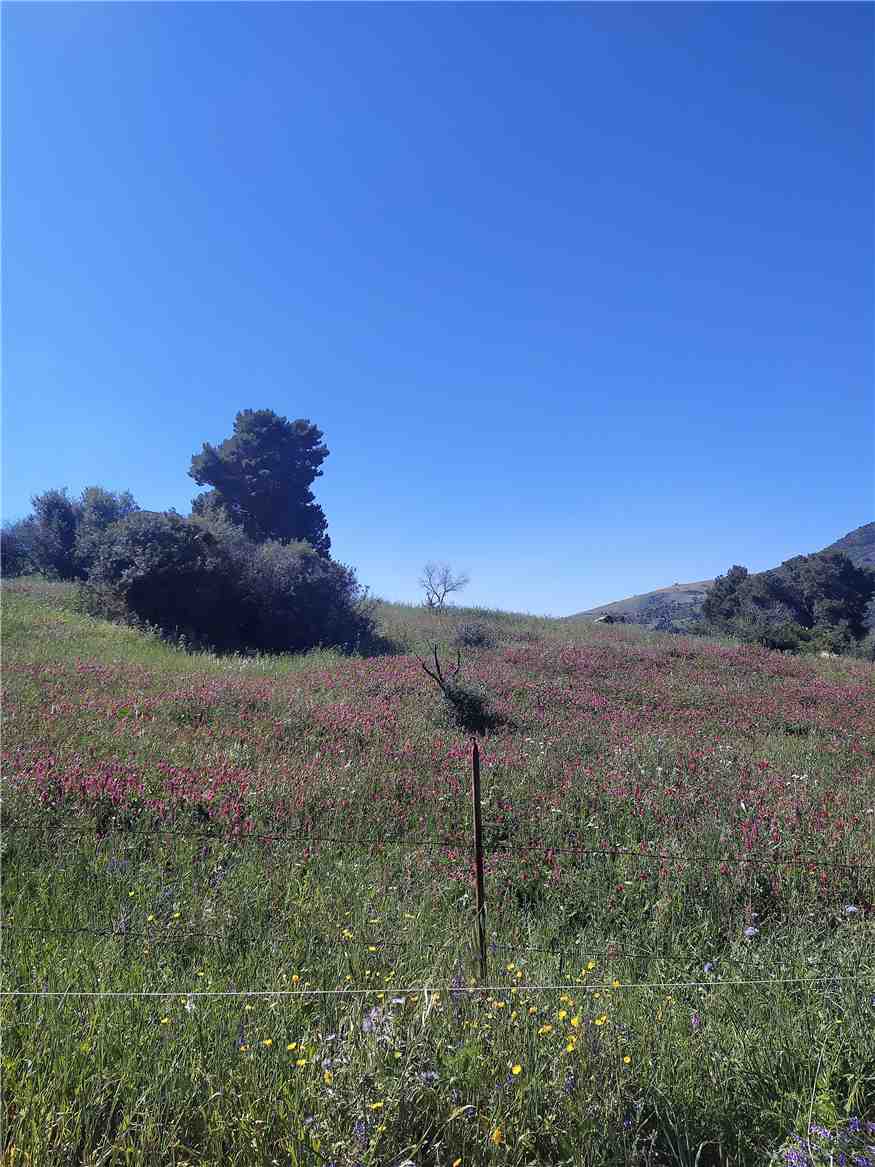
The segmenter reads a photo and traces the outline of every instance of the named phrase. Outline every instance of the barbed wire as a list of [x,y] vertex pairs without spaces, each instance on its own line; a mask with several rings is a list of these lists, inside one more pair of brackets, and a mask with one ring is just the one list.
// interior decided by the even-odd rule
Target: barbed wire
[[[22,924],[13,919],[3,923],[4,929],[49,936],[88,935],[125,942],[142,939],[150,944],[175,944],[194,938],[214,941],[218,944],[262,939],[272,943],[272,934],[263,930],[249,933],[232,932],[221,934],[199,929],[191,930],[181,920],[172,933],[158,934],[147,931],[131,931],[118,925],[110,928],[96,928],[89,926],[62,927]],[[488,946],[491,953],[505,952],[518,956],[524,953],[548,954],[561,963],[571,956],[584,957],[598,957],[603,960],[645,960],[661,957],[659,952],[633,952],[615,948],[609,940],[604,948],[582,948],[580,940],[567,942],[564,948],[560,942],[551,947],[522,944],[499,944],[491,941]],[[466,933],[476,925],[473,918],[463,930],[445,943],[423,943],[414,939],[398,940],[376,938],[360,939],[314,934],[303,937],[283,933],[289,941],[299,940],[316,945],[350,951],[364,946],[378,950],[385,948],[402,948],[410,942],[419,950],[447,952],[456,944],[466,943]]]
[[682,981],[607,982],[586,984],[567,982],[545,984],[429,985],[397,987],[347,987],[335,989],[201,990],[0,990],[0,997],[53,998],[81,997],[85,998],[160,999],[175,998],[278,998],[344,996],[350,997],[392,993],[394,997],[428,995],[437,996],[471,994],[511,994],[543,992],[587,993],[645,989],[664,991],[674,989],[755,986],[838,984],[842,983],[875,984],[875,971],[865,974],[811,977],[721,979]]
[[[191,841],[231,846],[253,843],[271,843],[292,839],[303,844],[320,843],[367,849],[399,846],[412,848],[433,847],[444,850],[464,851],[473,848],[472,839],[415,839],[408,836],[387,835],[371,839],[353,836],[315,834],[299,831],[250,832],[222,835],[172,827],[148,826],[140,834],[119,824],[20,823],[0,823],[0,832],[21,830],[89,835],[94,833],[101,842],[112,833],[140,840],[157,835],[183,838]],[[750,854],[715,854],[643,851],[635,847],[584,847],[542,840],[527,840],[514,847],[501,843],[484,848],[487,855],[538,853],[570,854],[578,857],[607,858],[627,857],[664,863],[743,864],[811,869],[832,869],[848,871],[875,871],[875,863],[848,863],[803,856],[757,856]]]

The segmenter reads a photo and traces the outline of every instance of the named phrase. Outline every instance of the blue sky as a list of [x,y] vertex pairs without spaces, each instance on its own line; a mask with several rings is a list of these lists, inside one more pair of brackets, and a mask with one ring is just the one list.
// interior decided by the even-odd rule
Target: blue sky
[[442,558],[471,574],[467,602],[560,615],[676,581],[706,579],[738,561],[756,570],[822,546],[873,517],[873,94],[874,7],[862,4],[81,4],[5,4],[3,12],[3,516],[26,514],[31,493],[55,485],[130,488],[144,508],[187,510],[198,487],[186,476],[192,453],[229,435],[238,409],[264,407],[317,422],[331,451],[315,490],[328,518],[334,553],[380,596],[412,600],[423,561]]

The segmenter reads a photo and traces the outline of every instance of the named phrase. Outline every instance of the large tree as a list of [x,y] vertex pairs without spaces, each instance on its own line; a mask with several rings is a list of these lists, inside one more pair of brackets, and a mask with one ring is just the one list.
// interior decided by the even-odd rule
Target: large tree
[[278,540],[282,541],[305,540],[320,554],[327,556],[330,548],[326,518],[309,488],[314,480],[322,474],[320,466],[330,452],[322,442],[323,433],[307,419],[290,421],[271,410],[243,410],[235,418],[233,435],[216,447],[204,442],[202,453],[193,456],[189,473],[196,483],[214,488],[197,496],[192,505],[193,513],[203,515],[223,512],[255,541]]

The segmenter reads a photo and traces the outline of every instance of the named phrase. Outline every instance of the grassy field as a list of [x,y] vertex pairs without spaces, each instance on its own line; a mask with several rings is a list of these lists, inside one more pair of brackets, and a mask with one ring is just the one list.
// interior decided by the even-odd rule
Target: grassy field
[[[364,660],[321,651],[302,657],[255,658],[186,654],[144,634],[79,615],[70,588],[30,580],[4,586],[2,904],[2,1164],[244,1164],[472,1167],[477,1164],[875,1165],[875,956],[875,667],[841,658],[815,659],[579,622],[456,609],[441,615],[405,605],[379,605],[381,633],[398,651]],[[463,651],[463,677],[489,695],[495,726],[482,740],[489,971],[481,984],[474,943],[470,811],[470,739],[456,727],[413,653],[439,641],[445,654],[461,620],[483,624],[494,643]]]

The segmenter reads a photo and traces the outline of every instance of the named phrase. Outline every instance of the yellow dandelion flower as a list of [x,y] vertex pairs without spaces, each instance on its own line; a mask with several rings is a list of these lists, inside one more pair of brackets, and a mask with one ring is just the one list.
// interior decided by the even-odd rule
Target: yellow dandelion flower
[[510,972],[514,971],[516,967],[514,963],[509,963],[506,967],[506,971]]
[[587,967],[587,971],[592,971],[596,966],[596,962],[592,960],[588,962]]
[[600,1026],[604,1025],[607,1019],[607,1016],[603,1014],[595,1019],[594,1023],[596,1026]]
[[323,1079],[326,1086],[330,1086],[333,1081],[333,1073],[329,1070],[325,1070],[323,1075]]
[[490,1137],[492,1142],[495,1146],[501,1145],[504,1141],[504,1137],[500,1128],[496,1127],[492,1132]]
[[167,1017],[163,1017],[160,1021],[160,1025],[165,1025],[169,1024],[171,1018]]
[[548,1034],[552,1031],[553,1027],[551,1024],[544,1024],[539,1028],[538,1033],[539,1036],[543,1036]]
[[294,1042],[287,1044],[287,1051],[292,1052],[296,1050],[298,1044],[297,1042]]
[[307,1063],[307,1059],[302,1057],[296,1060],[296,1066],[300,1067],[304,1067]]
[[628,1054],[623,1057],[623,1063],[628,1066],[631,1062],[631,1058]]
[[558,1011],[557,1017],[559,1021],[564,1021],[568,1015],[567,1010],[563,1009]]
[[575,1041],[573,1039],[568,1041],[565,1048],[568,1053],[574,1052],[576,1045]]
[[153,922],[155,919],[155,915],[150,913],[147,917],[147,922]]
[[268,1048],[273,1045],[273,1039],[267,1038],[262,1040],[261,1045]]
[[244,1053],[248,1051],[249,1047],[247,1044],[241,1044],[240,1049],[240,1053]]
[[376,946],[371,945],[369,946],[368,947],[368,952],[373,953],[375,953],[377,950]]
[[581,1019],[578,1014],[570,1019],[570,1025],[575,1029],[580,1026]]
[[612,988],[617,989],[621,987],[621,983],[619,980],[615,978],[612,982]]
[[299,984],[300,978],[298,974],[293,974],[291,980],[291,984],[295,985]]
[[529,1015],[533,1015],[537,1014],[537,1008],[534,1006],[530,1006],[528,1010]]
[[384,1108],[384,1101],[378,1101],[369,1105],[369,1110],[375,1111],[380,1110]]
[[519,1063],[512,1065],[511,1072],[514,1076],[518,1076],[522,1071],[522,1067]]

